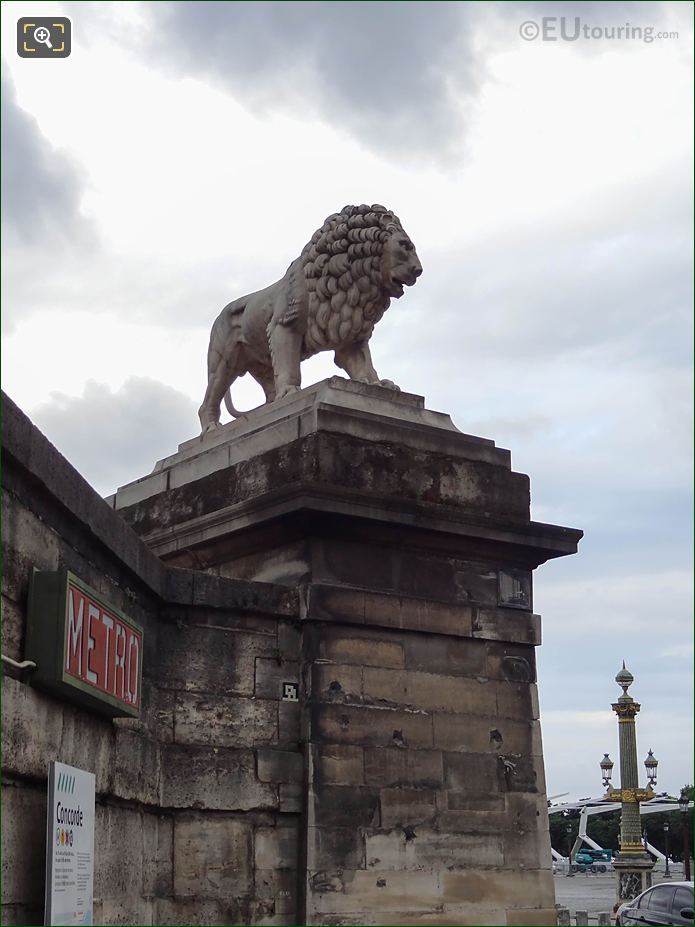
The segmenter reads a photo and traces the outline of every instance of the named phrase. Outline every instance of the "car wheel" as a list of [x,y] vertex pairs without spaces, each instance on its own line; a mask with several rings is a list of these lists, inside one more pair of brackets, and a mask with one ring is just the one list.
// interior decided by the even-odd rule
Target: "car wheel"
[[606,866],[604,865],[600,865],[599,870],[601,873],[605,873],[606,871]]

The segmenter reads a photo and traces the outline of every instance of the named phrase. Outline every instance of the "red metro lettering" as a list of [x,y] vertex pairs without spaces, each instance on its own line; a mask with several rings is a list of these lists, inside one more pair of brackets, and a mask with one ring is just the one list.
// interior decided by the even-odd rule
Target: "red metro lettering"
[[67,592],[66,637],[65,644],[65,671],[71,676],[134,707],[138,707],[140,698],[139,686],[142,639],[139,633],[76,586],[69,582]]

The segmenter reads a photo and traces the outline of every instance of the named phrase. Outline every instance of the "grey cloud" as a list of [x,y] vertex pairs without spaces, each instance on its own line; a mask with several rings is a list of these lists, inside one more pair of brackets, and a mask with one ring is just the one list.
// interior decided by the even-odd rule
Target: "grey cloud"
[[[597,24],[632,16],[657,22],[663,17],[663,3],[615,3],[608,11],[602,3],[566,3],[330,2],[311,2],[175,3],[147,4],[150,20],[149,57],[171,72],[205,76],[230,88],[234,95],[256,109],[284,109],[314,113],[354,135],[365,147],[406,161],[423,158],[447,164],[460,164],[464,132],[475,106],[479,88],[486,76],[484,58],[476,43],[478,30],[484,30],[487,39],[508,42],[510,35],[519,41],[518,28],[526,17],[579,14]],[[609,51],[585,43],[575,46],[584,52]]]
[[428,152],[441,158],[459,134],[461,104],[476,89],[481,66],[475,62],[470,24],[477,14],[473,5],[450,3],[360,3],[279,2],[235,3],[183,2],[150,5],[152,56],[164,67],[179,73],[207,76],[229,87],[235,95],[257,109],[287,108],[307,113],[318,111],[323,118],[354,134],[361,143],[380,152],[397,150],[403,160]]
[[174,389],[148,378],[130,377],[119,390],[112,392],[108,387],[93,381],[87,382],[82,397],[71,397],[53,393],[52,400],[31,411],[32,420],[90,483],[103,495],[113,492],[117,487],[149,473],[157,460],[177,450],[172,444],[172,436],[192,434],[197,430],[196,405],[191,399]]
[[66,247],[90,247],[94,241],[94,232],[90,224],[78,211],[84,180],[78,169],[66,155],[53,149],[40,132],[36,121],[17,105],[11,81],[3,66],[1,95],[2,105],[2,212],[7,246],[20,245],[38,249],[37,259],[50,257],[56,249],[63,251]]

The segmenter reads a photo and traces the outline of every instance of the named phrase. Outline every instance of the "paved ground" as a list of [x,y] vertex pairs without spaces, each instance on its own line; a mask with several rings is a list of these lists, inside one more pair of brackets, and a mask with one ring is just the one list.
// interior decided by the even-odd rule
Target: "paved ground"
[[[596,914],[603,911],[611,912],[615,901],[615,883],[616,877],[614,873],[597,874],[585,873],[578,873],[572,878],[558,872],[554,877],[556,897],[556,902],[569,909],[572,914],[578,910],[586,910],[590,913]],[[680,880],[684,878],[682,865],[674,865],[671,869],[673,879]],[[653,871],[653,884],[663,880],[664,872],[662,867]]]

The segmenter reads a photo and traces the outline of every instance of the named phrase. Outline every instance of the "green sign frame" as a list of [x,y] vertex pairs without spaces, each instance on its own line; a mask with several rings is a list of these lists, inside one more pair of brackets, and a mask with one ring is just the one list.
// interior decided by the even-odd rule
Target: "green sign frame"
[[[36,666],[29,680],[31,684],[50,693],[110,717],[139,717],[142,700],[142,671],[144,644],[144,631],[142,626],[126,615],[98,592],[69,570],[41,571],[34,568],[30,583],[25,651],[25,659],[35,662]],[[138,664],[138,681],[139,705],[134,706],[121,699],[71,675],[65,667],[66,629],[69,584],[74,586],[120,620],[139,636],[143,646]]]

